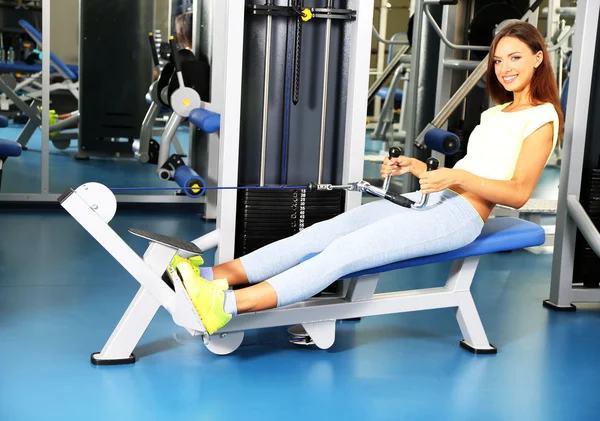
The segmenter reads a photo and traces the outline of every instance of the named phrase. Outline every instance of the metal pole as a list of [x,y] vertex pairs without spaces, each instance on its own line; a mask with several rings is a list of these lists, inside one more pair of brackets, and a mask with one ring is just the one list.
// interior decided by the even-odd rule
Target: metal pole
[[[320,185],[323,181],[324,158],[325,152],[326,123],[327,115],[328,88],[329,80],[329,58],[330,52],[331,30],[331,19],[328,18],[326,24],[325,44],[324,63],[323,86],[322,111],[321,117],[320,138],[319,160],[318,175],[318,182]],[[333,0],[328,0],[327,4],[327,8],[333,8]]]
[[592,95],[591,89],[594,78],[594,64],[598,31],[600,0],[581,0],[578,4],[575,35],[573,41],[573,61],[570,75],[571,87],[568,98],[565,124],[556,219],[556,231],[553,256],[549,303],[558,308],[569,308],[571,304],[572,285],[577,227],[569,212],[569,196],[579,196],[580,194],[589,113],[594,111],[589,108]]
[[[263,109],[262,134],[261,151],[260,187],[265,185],[266,167],[267,140],[268,126],[269,103],[270,83],[271,51],[272,25],[272,17],[269,13],[267,16],[266,38],[265,45],[265,63],[264,86]],[[269,6],[273,5],[273,0],[268,0],[266,4]]]
[[50,91],[50,17],[50,0],[43,0],[42,5],[42,50],[44,53],[42,59],[42,143],[41,170],[41,193],[46,195],[49,191],[49,145],[50,141],[49,134],[49,117],[50,101],[49,97]]
[[[381,0],[379,18],[380,18],[379,25],[379,32],[385,39],[387,30],[387,23],[388,11],[387,6],[388,0]],[[386,45],[378,42],[377,49],[377,74],[380,75],[384,68],[385,60],[385,55]],[[373,115],[376,120],[380,118],[382,103],[380,98],[375,98],[374,109]]]

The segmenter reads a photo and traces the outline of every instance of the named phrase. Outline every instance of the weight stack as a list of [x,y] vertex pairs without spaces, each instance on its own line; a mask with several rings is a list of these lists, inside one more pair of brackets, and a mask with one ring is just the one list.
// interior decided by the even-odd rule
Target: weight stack
[[314,224],[334,217],[342,213],[345,206],[345,191],[341,190],[309,192],[305,189],[284,190],[280,189],[243,189],[238,192],[238,198],[235,247],[235,256],[239,257],[274,242],[293,235]]
[[[576,238],[573,278],[573,284],[581,284],[588,288],[596,288],[600,287],[600,279],[597,277],[600,272],[600,259],[592,249],[582,235],[578,230]],[[582,184],[585,190],[582,189],[581,200],[582,207],[585,209],[596,228],[600,228],[600,169],[592,169],[591,173]]]

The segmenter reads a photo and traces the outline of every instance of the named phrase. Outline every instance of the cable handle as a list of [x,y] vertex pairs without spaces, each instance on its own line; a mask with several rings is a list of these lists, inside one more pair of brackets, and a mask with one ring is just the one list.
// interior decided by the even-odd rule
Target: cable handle
[[[388,153],[388,157],[389,159],[396,158],[402,155],[403,153],[402,149],[394,146],[389,149]],[[387,192],[389,188],[390,182],[391,184],[392,175],[388,175],[388,177],[384,180],[383,189],[383,190]]]
[[[427,170],[427,171],[431,171],[436,170],[439,168],[439,161],[437,158],[431,157],[426,160]],[[417,204],[413,205],[413,208],[422,208],[426,206],[428,200],[429,194],[423,194],[421,198],[421,201]]]
[[413,207],[414,203],[413,201],[403,196],[399,193],[391,192],[386,192],[384,198],[389,201],[398,205],[409,208]]

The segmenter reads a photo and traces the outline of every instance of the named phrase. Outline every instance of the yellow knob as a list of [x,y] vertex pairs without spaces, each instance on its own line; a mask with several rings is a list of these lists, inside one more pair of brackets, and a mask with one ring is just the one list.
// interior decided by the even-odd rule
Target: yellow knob
[[198,184],[194,184],[193,186],[192,184],[191,190],[194,194],[198,194],[200,191],[201,190],[199,185]]
[[306,8],[305,8],[302,13],[301,18],[304,22],[306,22],[312,19],[313,15],[310,9]]
[[192,102],[188,99],[184,99],[183,101],[183,105],[186,107],[188,107],[190,104]]

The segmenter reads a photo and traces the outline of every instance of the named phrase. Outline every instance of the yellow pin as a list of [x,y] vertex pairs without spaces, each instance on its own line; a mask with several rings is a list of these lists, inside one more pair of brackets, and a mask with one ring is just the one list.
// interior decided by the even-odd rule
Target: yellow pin
[[306,22],[312,19],[313,17],[313,15],[310,9],[306,8],[302,11],[301,19],[305,22]]
[[201,190],[199,185],[198,184],[194,184],[191,186],[191,190],[194,194],[198,194],[200,191]]
[[187,107],[189,106],[191,102],[190,100],[186,98],[186,99],[183,100],[183,104],[186,108]]

